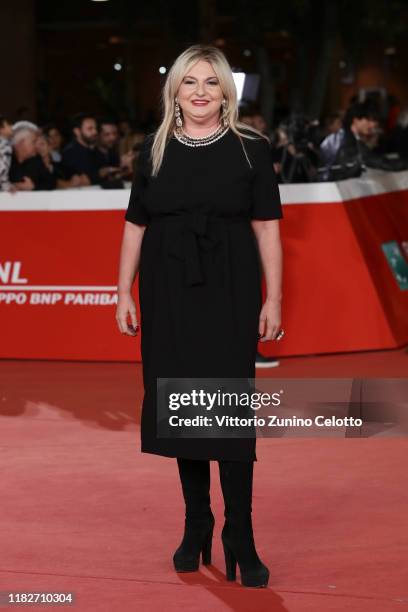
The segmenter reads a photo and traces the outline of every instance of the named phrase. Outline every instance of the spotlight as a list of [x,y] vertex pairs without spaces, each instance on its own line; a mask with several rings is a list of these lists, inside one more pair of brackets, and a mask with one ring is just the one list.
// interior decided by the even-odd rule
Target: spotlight
[[256,73],[245,73],[240,70],[233,70],[233,79],[236,87],[238,102],[244,100],[247,102],[253,102],[257,100],[257,98],[260,80],[260,75]]

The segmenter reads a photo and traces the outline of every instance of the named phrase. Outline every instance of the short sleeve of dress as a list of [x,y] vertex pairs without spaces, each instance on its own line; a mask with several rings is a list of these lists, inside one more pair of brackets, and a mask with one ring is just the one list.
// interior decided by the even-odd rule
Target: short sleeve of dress
[[151,142],[149,137],[146,136],[141,146],[136,168],[132,183],[128,206],[125,215],[125,220],[138,225],[148,225],[150,217],[147,211],[143,205],[142,197],[148,181],[150,145],[148,144]]
[[278,183],[275,171],[273,165],[273,158],[271,146],[266,139],[262,138],[253,142],[255,151],[253,164],[254,172],[252,179],[252,194],[251,217],[253,219],[263,220],[278,219],[283,218],[283,213]]

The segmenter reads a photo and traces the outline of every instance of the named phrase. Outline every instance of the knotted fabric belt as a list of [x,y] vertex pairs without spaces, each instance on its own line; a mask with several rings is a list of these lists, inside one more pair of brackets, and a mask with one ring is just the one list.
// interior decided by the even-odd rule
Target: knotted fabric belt
[[200,254],[200,250],[207,251],[213,249],[222,242],[223,238],[220,228],[235,223],[249,223],[250,219],[249,215],[219,215],[198,210],[177,213],[152,215],[150,223],[180,223],[182,231],[181,240],[173,240],[167,251],[169,255],[183,262],[185,285],[190,286],[204,284],[205,282]]

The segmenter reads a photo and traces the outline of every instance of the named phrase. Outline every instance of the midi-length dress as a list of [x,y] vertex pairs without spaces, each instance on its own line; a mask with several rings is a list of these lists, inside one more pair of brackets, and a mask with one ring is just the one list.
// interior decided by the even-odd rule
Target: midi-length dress
[[[272,162],[272,150],[267,140],[258,136],[255,140],[241,137],[246,153],[238,137],[230,128],[221,138],[205,146],[192,147],[180,142],[174,135],[167,143],[161,167],[156,177],[152,177],[150,154],[153,134],[148,135],[142,145],[125,218],[129,222],[146,226],[142,239],[139,272],[139,299],[144,392],[141,419],[141,451],[171,457],[181,457],[195,459],[256,460],[256,438],[165,438],[157,436],[156,421],[157,377],[255,378],[255,362],[258,339],[259,316],[262,305],[261,266],[256,238],[251,225],[251,219],[278,219],[283,217],[278,185]],[[242,133],[255,133],[240,129]]]

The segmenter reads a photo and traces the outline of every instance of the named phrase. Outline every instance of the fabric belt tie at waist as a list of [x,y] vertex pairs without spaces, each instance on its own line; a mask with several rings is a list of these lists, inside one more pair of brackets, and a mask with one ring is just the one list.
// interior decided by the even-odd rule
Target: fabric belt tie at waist
[[249,223],[251,217],[242,215],[238,216],[218,215],[201,211],[194,211],[174,214],[170,214],[154,215],[151,219],[151,223],[158,223],[177,222],[181,224],[182,234],[180,241],[174,240],[170,245],[167,250],[168,255],[182,261],[184,265],[184,280],[186,286],[200,285],[205,283],[200,256],[200,250],[209,251],[222,242],[222,233],[219,231],[222,226],[227,226],[232,223],[241,222]]

